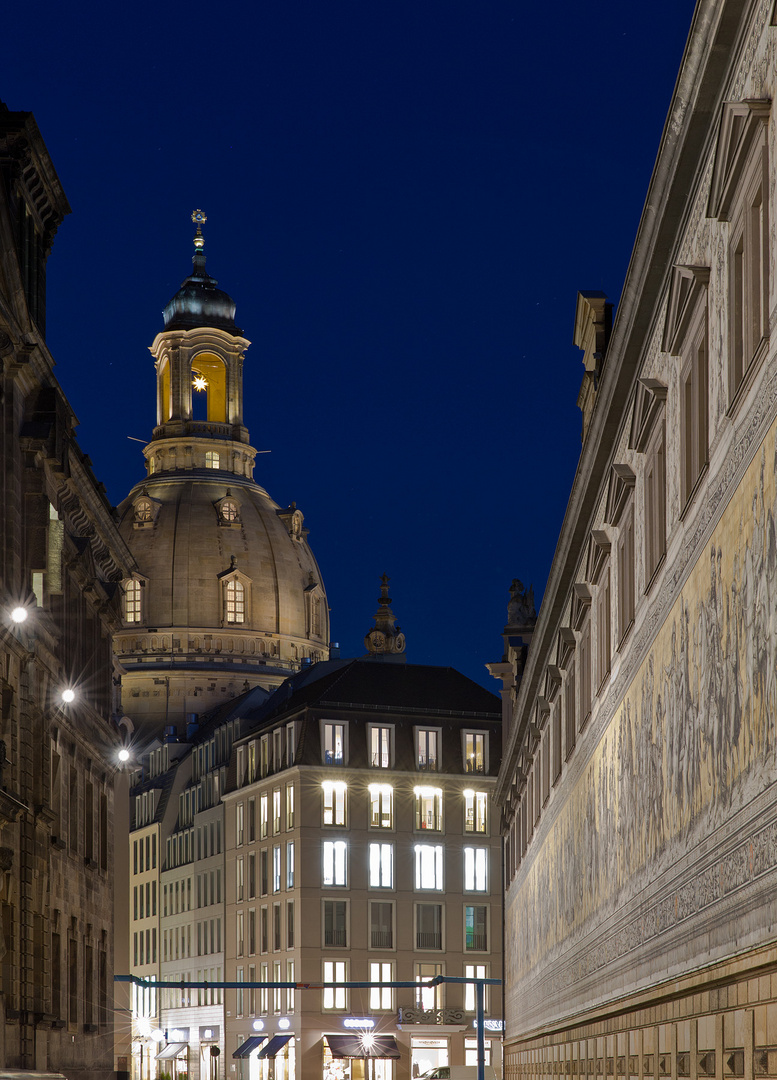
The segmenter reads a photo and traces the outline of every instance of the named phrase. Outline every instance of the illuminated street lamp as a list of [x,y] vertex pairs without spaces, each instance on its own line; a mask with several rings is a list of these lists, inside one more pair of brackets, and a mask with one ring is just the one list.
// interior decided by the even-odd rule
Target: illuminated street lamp
[[72,688],[68,687],[62,691],[61,698],[64,703],[69,704],[74,701],[76,696],[75,692]]
[[11,610],[11,618],[14,623],[19,624],[25,622],[28,617],[28,612],[26,608],[22,606],[17,606]]

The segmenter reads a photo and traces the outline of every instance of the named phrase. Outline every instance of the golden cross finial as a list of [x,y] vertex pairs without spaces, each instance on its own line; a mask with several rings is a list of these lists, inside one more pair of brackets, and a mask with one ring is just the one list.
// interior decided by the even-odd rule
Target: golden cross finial
[[204,246],[204,239],[202,233],[201,225],[207,221],[207,216],[200,208],[191,213],[191,221],[197,224],[197,230],[194,241],[194,245],[197,250],[201,250]]

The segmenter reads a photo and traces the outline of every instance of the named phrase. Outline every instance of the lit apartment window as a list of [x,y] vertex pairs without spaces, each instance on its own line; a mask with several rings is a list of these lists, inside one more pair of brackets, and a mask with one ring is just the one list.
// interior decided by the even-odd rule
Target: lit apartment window
[[263,779],[268,775],[269,771],[270,742],[269,735],[263,735],[260,740],[260,775]]
[[323,800],[323,821],[325,825],[333,825],[344,826],[346,822],[346,808],[347,786],[344,782],[331,782],[327,781],[322,784]]
[[415,888],[421,890],[434,890],[441,891],[443,887],[443,845],[416,844],[415,849]]
[[323,760],[326,765],[345,765],[345,724],[323,723]]
[[415,828],[419,829],[441,831],[443,826],[443,809],[442,800],[443,794],[441,789],[428,787],[418,787],[414,789],[416,808],[416,817]]
[[[286,1009],[287,1013],[293,1013],[295,1006],[295,993],[293,988],[287,986],[286,993]],[[287,961],[286,968],[286,982],[294,984],[295,980],[295,966],[294,961]]]
[[323,841],[323,885],[346,886],[347,882],[347,844],[343,841]]
[[487,818],[488,796],[486,792],[480,792],[469,790],[463,791],[465,803],[465,826],[464,831],[468,833],[487,833]]
[[470,951],[477,951],[484,952],[488,951],[487,929],[488,921],[488,908],[484,905],[465,905],[464,913],[465,917],[465,950]]
[[205,455],[205,462],[206,468],[218,469],[220,465],[220,456],[218,452],[211,451],[207,451]]
[[[273,1012],[280,1013],[282,1006],[282,996],[283,990],[277,986],[273,988]],[[281,981],[281,962],[274,962],[273,967],[273,981],[277,983]]]
[[369,843],[369,881],[370,887],[387,888],[393,888],[393,843]]
[[294,784],[286,784],[286,827],[287,831],[292,830],[295,826],[295,805]]
[[260,830],[259,834],[261,839],[267,838],[269,829],[269,798],[267,793],[263,793],[260,797]]
[[276,893],[280,891],[281,887],[281,849],[279,845],[275,845],[272,850],[273,864],[273,892]]
[[273,816],[273,834],[278,835],[281,830],[281,793],[280,789],[275,789],[272,794]]
[[245,588],[242,582],[232,577],[225,583],[225,606],[226,622],[230,624],[241,624],[245,622],[245,613],[246,609],[245,598]]
[[293,841],[286,843],[286,865],[287,889],[293,889],[295,882],[295,846]]
[[[323,961],[323,984],[343,983],[348,981],[348,966],[347,961]],[[343,1010],[347,1009],[347,989],[341,986],[325,986],[323,993],[323,1008],[328,1010],[332,1009]]]
[[[269,988],[265,987],[260,989],[260,1012],[265,1016],[269,1011]],[[266,983],[269,982],[269,966],[268,962],[263,962],[260,966],[260,982]]]
[[[393,991],[391,987],[374,987],[370,989],[369,1006],[371,1011],[393,1011]],[[393,967],[392,962],[370,962],[370,982],[394,982]]]
[[392,763],[391,744],[392,731],[390,727],[370,726],[371,766],[378,768],[390,768]]
[[124,598],[124,616],[127,623],[141,623],[141,583],[136,579],[131,579],[126,582]]
[[[464,970],[464,974],[465,978],[484,979],[488,977],[486,964],[466,964]],[[472,1012],[476,1011],[476,988],[475,983],[467,983],[465,986],[465,1011]],[[488,1006],[488,987],[484,985],[484,1008],[487,1012]]]
[[417,750],[417,766],[419,770],[438,771],[438,740],[439,734],[438,730],[420,729],[416,732]]
[[370,948],[375,949],[393,949],[393,902],[371,901],[370,906]]
[[415,980],[417,985],[415,1002],[416,1006],[426,1011],[443,1008],[443,983],[436,986],[429,985],[434,978],[444,974],[444,965],[440,963],[431,963],[425,962],[415,964]]
[[443,907],[439,904],[416,904],[416,948],[423,950],[443,950]]
[[244,956],[244,916],[243,912],[238,912],[236,918],[236,951],[237,956]]
[[273,770],[277,772],[284,768],[283,751],[283,731],[279,728],[272,733],[273,749]]
[[382,785],[370,784],[369,788],[370,804],[370,826],[376,828],[393,828],[393,788],[388,785]]
[[467,773],[484,773],[486,768],[486,733],[466,732],[464,736],[464,768]]
[[244,860],[242,856],[236,859],[236,900],[239,902],[244,899]]
[[485,892],[488,888],[488,848],[464,847],[464,891],[476,891]]
[[236,846],[241,846],[244,842],[244,804],[240,802],[236,804]]

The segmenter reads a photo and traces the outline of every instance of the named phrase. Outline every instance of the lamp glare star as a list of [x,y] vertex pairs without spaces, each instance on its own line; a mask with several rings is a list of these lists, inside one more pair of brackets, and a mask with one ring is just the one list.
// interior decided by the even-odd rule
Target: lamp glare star
[[28,617],[28,613],[26,607],[18,606],[11,611],[11,618],[13,622],[18,624],[24,622]]

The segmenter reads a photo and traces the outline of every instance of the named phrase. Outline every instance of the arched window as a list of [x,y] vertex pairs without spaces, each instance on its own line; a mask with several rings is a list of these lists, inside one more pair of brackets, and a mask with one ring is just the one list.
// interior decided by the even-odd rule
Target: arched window
[[141,600],[141,583],[136,579],[130,579],[126,584],[124,598],[124,618],[127,623],[140,623],[142,611]]
[[226,584],[226,623],[241,624],[245,622],[245,589],[243,584],[237,579],[230,579]]
[[207,451],[205,455],[205,462],[206,468],[218,469],[220,466],[220,457],[218,452],[212,451]]

